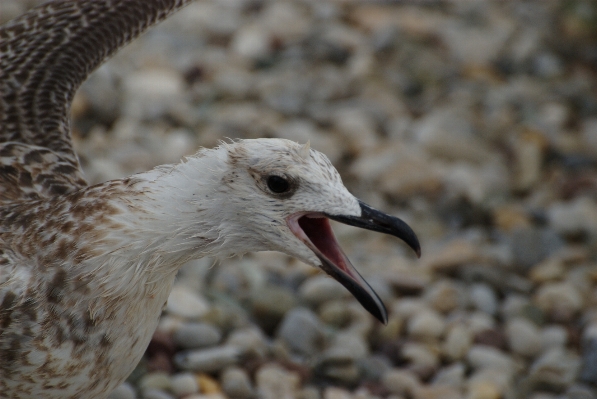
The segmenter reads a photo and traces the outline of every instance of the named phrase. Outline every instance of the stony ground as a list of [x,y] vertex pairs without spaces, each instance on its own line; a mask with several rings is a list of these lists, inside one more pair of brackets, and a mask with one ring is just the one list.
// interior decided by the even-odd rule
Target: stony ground
[[[356,196],[409,222],[422,240],[423,256],[418,261],[400,241],[340,225],[333,225],[346,252],[387,304],[391,319],[386,327],[373,320],[340,285],[309,267],[277,253],[262,253],[219,263],[207,258],[184,267],[147,355],[129,380],[112,395],[112,399],[224,398],[303,399],[428,398],[509,399],[597,398],[597,6],[594,1],[433,1],[201,0],[146,34],[95,73],[80,91],[73,105],[76,147],[90,181],[97,182],[173,162],[203,146],[214,146],[223,138],[282,137],[305,142],[328,155]],[[6,21],[36,1],[1,0],[0,20]]]

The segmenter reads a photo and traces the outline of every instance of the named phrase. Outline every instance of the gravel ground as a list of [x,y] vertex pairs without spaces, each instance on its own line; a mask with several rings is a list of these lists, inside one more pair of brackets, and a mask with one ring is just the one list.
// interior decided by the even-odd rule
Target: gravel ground
[[[201,146],[212,147],[225,138],[281,137],[304,142],[330,156],[351,191],[366,202],[403,218],[414,228],[422,242],[423,256],[419,261],[399,241],[338,224],[333,226],[348,255],[386,303],[390,316],[387,327],[375,322],[340,285],[305,264],[276,253],[262,253],[219,262],[207,258],[184,266],[147,354],[127,382],[111,395],[111,399],[219,399],[223,398],[304,399],[433,399],[597,398],[597,4],[593,1],[433,1],[200,0],[146,34],[96,71],[78,93],[73,105],[75,144],[90,182],[100,182],[178,160]],[[29,8],[35,1],[1,0],[0,22]]]

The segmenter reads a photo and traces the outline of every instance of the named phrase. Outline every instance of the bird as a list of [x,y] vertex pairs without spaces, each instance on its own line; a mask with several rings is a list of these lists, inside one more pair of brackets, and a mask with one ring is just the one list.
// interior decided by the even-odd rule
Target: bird
[[69,117],[70,104],[77,89],[92,71],[129,41],[187,4],[189,0],[54,0],[33,9],[0,27],[0,397],[13,399],[38,398],[54,399],[79,398],[103,399],[133,371],[151,339],[180,267],[190,260],[208,256],[222,258],[258,251],[280,251],[324,271],[343,285],[375,317],[386,324],[388,316],[382,301],[346,257],[333,233],[330,220],[399,237],[420,256],[421,248],[415,232],[402,220],[366,205],[349,192],[328,157],[305,144],[276,138],[227,141],[212,149],[203,148],[175,163],[123,178],[88,186],[72,144]]

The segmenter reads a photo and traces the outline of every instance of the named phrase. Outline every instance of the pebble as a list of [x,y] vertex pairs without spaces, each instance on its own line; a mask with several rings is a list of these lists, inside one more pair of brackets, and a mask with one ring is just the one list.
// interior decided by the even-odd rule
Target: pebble
[[391,393],[404,396],[412,396],[415,390],[419,388],[422,384],[419,379],[416,373],[408,370],[398,369],[393,369],[386,372],[382,377],[382,383]]
[[252,397],[254,393],[250,378],[246,371],[241,368],[235,367],[231,367],[224,370],[221,377],[222,389],[229,397],[243,399]]
[[196,293],[181,285],[175,285],[172,290],[169,296],[166,307],[166,311],[171,314],[176,315],[188,319],[198,319],[205,315],[209,310],[209,306],[208,302]]
[[515,230],[510,237],[511,243],[511,248],[513,256],[513,262],[527,269],[535,265],[556,252],[563,247],[563,242],[561,237],[552,229],[530,227]]
[[580,380],[586,383],[595,384],[597,381],[597,339],[588,339],[583,343],[582,350],[582,365],[579,376]]
[[274,364],[267,364],[259,368],[255,376],[259,397],[262,399],[294,399],[297,393],[300,381],[300,378],[298,374],[294,372],[288,371]]
[[168,374],[160,372],[155,373],[147,374],[143,377],[139,383],[140,388],[145,389],[149,389],[170,390],[172,385],[171,377]]
[[457,324],[448,329],[445,340],[442,344],[442,353],[450,360],[461,360],[466,356],[473,342],[473,337],[468,328],[461,324]]
[[426,288],[425,297],[429,304],[437,311],[444,313],[448,313],[460,307],[464,304],[464,301],[462,293],[463,289],[456,284],[449,280],[441,280]]
[[325,342],[324,332],[323,327],[316,314],[310,310],[305,308],[295,308],[286,314],[282,322],[278,331],[277,336],[287,344],[290,349],[300,354],[307,355],[312,355],[322,348]]
[[254,327],[249,327],[247,328],[243,328],[236,330],[231,333],[226,341],[226,345],[237,348],[243,353],[250,354],[259,357],[264,357],[268,351],[268,343],[262,331]]
[[336,299],[344,299],[349,297],[350,293],[342,286],[330,277],[321,275],[322,276],[315,276],[305,281],[299,289],[299,294],[303,300],[310,304],[317,305]]
[[541,340],[542,350],[544,351],[550,348],[559,347],[564,347],[567,345],[569,338],[568,336],[569,334],[565,327],[558,325],[551,325],[544,327],[541,331]]
[[268,285],[254,290],[251,294],[251,301],[253,314],[262,328],[267,332],[272,332],[287,312],[294,308],[297,304],[297,299],[289,290],[275,285]]
[[462,362],[458,362],[447,366],[439,370],[433,378],[432,385],[441,386],[449,386],[460,390],[463,386],[465,381],[466,366]]
[[171,395],[161,390],[152,388],[150,388],[142,391],[141,399],[173,399],[175,398]]
[[439,361],[438,351],[430,348],[422,344],[411,342],[405,344],[402,350],[402,355],[409,363],[409,368],[424,378],[431,376],[436,370],[439,365],[440,359]]
[[497,298],[495,292],[492,288],[485,284],[473,284],[470,288],[470,300],[472,305],[476,308],[488,314],[493,315],[497,312],[498,307],[498,303]]
[[176,374],[171,377],[171,388],[172,392],[178,397],[182,397],[199,392],[199,386],[196,378],[193,374],[187,373],[179,373],[181,374]]
[[348,390],[336,387],[326,387],[323,394],[323,399],[352,399],[352,395],[351,394]]
[[584,303],[582,295],[575,286],[567,282],[556,282],[544,284],[540,287],[535,294],[534,301],[538,307],[549,314],[554,318],[558,320],[570,320],[582,307]]
[[409,334],[414,337],[438,339],[443,333],[445,329],[445,322],[441,315],[434,311],[430,310],[426,310],[415,315],[408,321],[407,329]]
[[241,352],[238,348],[231,346],[219,346],[211,348],[196,350],[192,350],[179,352],[175,355],[174,360],[175,365],[181,369],[200,372],[216,372],[221,370],[228,366],[235,364],[239,359]]
[[597,230],[597,203],[592,199],[582,196],[572,201],[566,202],[558,202],[553,204],[548,211],[548,218],[551,226],[557,231],[563,233],[573,233],[586,232],[595,233]]
[[135,390],[128,382],[124,382],[108,395],[108,399],[136,399],[137,397]]
[[509,347],[513,352],[525,356],[532,357],[538,354],[542,349],[542,344],[540,332],[538,328],[533,323],[526,319],[522,318],[514,318],[516,319],[509,320],[506,326],[506,331]]
[[467,355],[467,361],[474,369],[492,368],[501,370],[505,372],[512,373],[516,370],[515,364],[512,358],[505,353],[493,347],[482,345],[473,345]]
[[173,339],[176,345],[184,349],[197,349],[216,345],[221,341],[222,335],[219,329],[210,324],[204,323],[189,323],[181,325],[178,329],[176,329],[173,335]]
[[556,391],[560,390],[568,386],[574,382],[578,376],[581,365],[581,358],[576,354],[563,348],[552,348],[545,352],[533,362],[530,368],[529,379],[534,386],[546,386]]

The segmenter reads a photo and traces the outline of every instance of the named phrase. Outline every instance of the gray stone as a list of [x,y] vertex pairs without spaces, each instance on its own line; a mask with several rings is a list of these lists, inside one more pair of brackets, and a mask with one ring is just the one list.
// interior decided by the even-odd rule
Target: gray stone
[[134,389],[129,383],[125,382],[119,386],[113,391],[108,395],[108,399],[135,399],[137,398],[136,393]]
[[181,374],[176,374],[171,377],[171,391],[178,397],[182,397],[199,392],[199,385],[196,376],[190,373],[179,373]]
[[196,349],[215,345],[219,343],[222,335],[219,329],[208,323],[186,323],[179,327],[173,334],[173,339],[176,345],[184,349]]
[[276,365],[266,364],[259,369],[256,374],[256,382],[258,390],[259,399],[291,399],[295,398],[299,387],[300,379],[299,375],[297,373],[288,371]]
[[571,384],[577,379],[581,365],[581,360],[577,354],[562,348],[552,348],[540,356],[530,367],[529,379],[534,386],[547,386],[555,390],[560,390],[565,388]]
[[189,319],[196,319],[205,315],[209,309],[209,305],[206,300],[201,297],[200,295],[181,285],[175,285],[170,293],[166,307],[168,313],[180,316]]
[[588,339],[583,343],[582,350],[582,365],[579,378],[584,382],[593,384],[597,383],[597,339]]
[[141,399],[175,399],[174,396],[170,395],[170,394],[158,389],[153,388],[149,388],[142,391]]
[[383,374],[382,381],[383,385],[392,393],[397,395],[401,395],[405,397],[411,397],[416,390],[422,385],[417,375],[411,371],[400,369],[392,369]]
[[527,356],[531,357],[536,355],[542,350],[542,342],[540,338],[540,332],[536,325],[524,318],[515,318],[507,322],[506,329],[506,334],[508,341],[510,350],[513,352],[523,356]]
[[231,333],[226,341],[226,345],[238,348],[243,354],[249,354],[254,356],[263,357],[267,354],[269,345],[262,331],[255,327],[249,327],[236,330]]
[[469,292],[471,304],[478,309],[493,316],[497,311],[498,305],[498,301],[495,292],[492,288],[485,284],[473,284],[470,288],[470,292]]
[[332,300],[346,298],[350,296],[350,294],[343,286],[339,284],[333,279],[325,275],[318,275],[306,280],[300,287],[299,291],[300,297],[309,303],[316,305]]
[[291,350],[304,355],[312,355],[322,348],[324,343],[324,334],[323,327],[316,314],[310,310],[305,308],[295,308],[286,314],[276,335],[285,342]]
[[252,397],[254,393],[250,378],[246,371],[237,367],[229,367],[222,373],[221,380],[222,388],[225,393],[232,398],[236,398],[243,399]]
[[514,262],[526,269],[530,268],[563,247],[563,241],[554,230],[542,228],[528,227],[530,228],[522,228],[514,231],[511,237],[512,252],[514,257]]
[[216,372],[221,370],[228,366],[235,364],[239,359],[241,352],[238,348],[231,346],[219,346],[219,347],[197,350],[179,352],[174,357],[174,362],[176,366],[184,370],[188,370],[202,372]]

